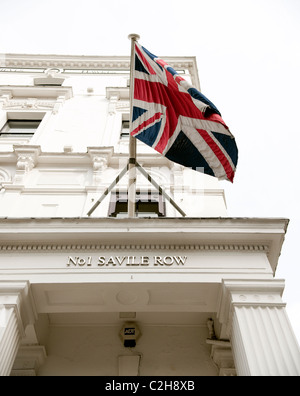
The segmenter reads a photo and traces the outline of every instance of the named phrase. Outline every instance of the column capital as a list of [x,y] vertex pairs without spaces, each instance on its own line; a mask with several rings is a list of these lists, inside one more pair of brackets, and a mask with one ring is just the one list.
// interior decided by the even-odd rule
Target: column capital
[[37,313],[32,295],[30,289],[30,285],[28,281],[6,281],[0,280],[0,306],[9,307],[14,308],[17,318],[18,322],[18,326],[20,331],[21,336],[25,336],[25,329],[28,324],[34,324],[37,317]]
[[280,279],[252,280],[226,280],[228,279],[222,281],[222,288],[218,314],[218,318],[220,322],[225,328],[226,335],[229,335],[230,331],[233,308],[242,306],[247,307],[284,307],[287,305],[282,301],[282,297],[285,286],[285,281]]

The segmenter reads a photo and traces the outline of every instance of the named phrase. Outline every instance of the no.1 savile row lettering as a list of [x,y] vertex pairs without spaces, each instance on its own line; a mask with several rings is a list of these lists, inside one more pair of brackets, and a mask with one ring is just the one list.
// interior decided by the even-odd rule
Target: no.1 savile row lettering
[[85,257],[81,256],[68,256],[67,267],[89,267],[93,266],[102,267],[126,267],[139,266],[143,267],[152,266],[183,266],[186,264],[187,258],[186,256],[120,256],[101,256],[97,257],[89,256]]

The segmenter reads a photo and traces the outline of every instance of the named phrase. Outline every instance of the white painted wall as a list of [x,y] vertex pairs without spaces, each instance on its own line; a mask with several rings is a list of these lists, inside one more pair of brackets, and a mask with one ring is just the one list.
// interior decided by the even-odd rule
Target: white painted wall
[[191,327],[185,326],[154,326],[140,325],[142,335],[135,348],[130,349],[123,347],[119,334],[121,326],[108,326],[78,327],[60,326],[50,327],[48,342],[46,348],[48,357],[38,373],[39,376],[119,376],[118,360],[119,356],[141,355],[139,375],[144,376],[217,376],[218,372],[210,357],[210,346],[205,343],[208,333],[206,328],[195,326]]

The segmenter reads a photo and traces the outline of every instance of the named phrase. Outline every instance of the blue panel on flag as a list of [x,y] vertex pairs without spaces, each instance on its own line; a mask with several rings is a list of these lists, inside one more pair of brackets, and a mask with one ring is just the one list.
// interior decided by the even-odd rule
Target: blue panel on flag
[[141,133],[136,136],[136,138],[142,141],[148,145],[152,147],[156,139],[161,127],[161,122],[163,121],[160,121],[149,127]]
[[143,65],[137,56],[135,56],[135,70],[141,72],[145,73],[149,75],[149,72],[145,69]]
[[201,168],[204,168],[204,173],[214,176],[214,173],[204,158],[193,144],[183,132],[181,131],[173,144],[166,154],[165,156],[170,160],[177,163],[195,170],[201,171]]
[[219,111],[213,103],[208,99],[200,92],[197,89],[193,88],[189,88],[188,91],[189,93],[193,98],[198,100],[208,105],[213,111],[221,116],[220,112]]
[[168,68],[167,66],[167,70],[174,76],[179,74],[173,69],[173,68],[169,66]]
[[133,122],[148,110],[134,106],[136,107],[133,107],[133,115],[132,122]]
[[238,161],[238,152],[236,144],[234,139],[230,136],[221,133],[213,132],[214,131],[211,132],[225,150],[231,159],[234,165],[236,166]]
[[[156,56],[146,49],[147,48],[142,47],[146,54],[154,61],[155,61]],[[162,72],[163,70],[162,66],[155,62],[158,67],[159,65],[159,67],[161,70]]]

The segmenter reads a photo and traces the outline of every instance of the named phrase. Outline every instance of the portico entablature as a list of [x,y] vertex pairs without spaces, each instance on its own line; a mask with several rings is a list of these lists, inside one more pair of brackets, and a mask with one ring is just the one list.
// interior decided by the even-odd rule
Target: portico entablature
[[217,273],[221,275],[241,271],[248,274],[270,277],[275,272],[288,221],[283,219],[215,219],[209,218],[197,219],[193,218],[155,219],[100,219],[82,218],[78,219],[1,219],[0,226],[1,272],[24,267],[16,257],[21,254],[24,259],[33,255],[30,259],[32,264],[37,259],[39,264],[33,264],[35,271],[39,268],[66,271],[80,269],[82,274],[85,270],[93,271],[98,270],[124,273],[124,269],[131,271],[166,270],[187,273],[203,272]]
[[[133,274],[148,274],[148,282],[155,275],[167,276],[184,275],[186,281],[189,276],[202,276],[201,281],[221,282],[224,277],[237,276],[272,278],[275,272],[288,221],[281,219],[211,219],[179,218],[169,219],[110,219],[83,218],[79,219],[2,219],[0,223],[0,248],[1,252],[0,267],[2,276],[20,272],[37,276],[40,270],[44,276],[53,272],[63,275],[80,274],[80,276],[92,274],[96,277]],[[17,259],[22,254],[22,260]],[[29,262],[24,266],[24,260]]]

